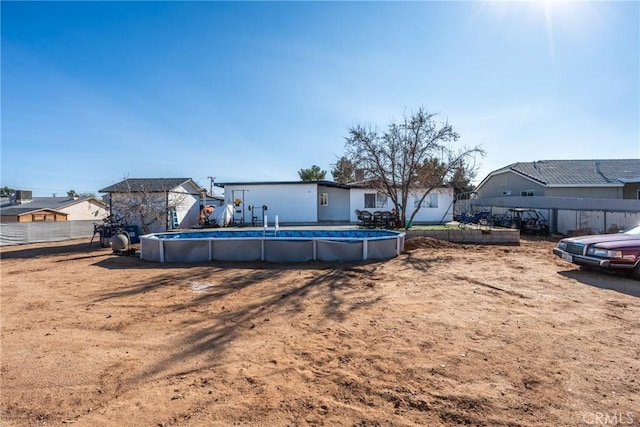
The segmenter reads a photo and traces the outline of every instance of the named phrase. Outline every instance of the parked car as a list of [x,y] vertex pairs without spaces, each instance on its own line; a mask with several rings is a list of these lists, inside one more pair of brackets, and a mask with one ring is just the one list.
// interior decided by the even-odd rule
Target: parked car
[[590,235],[562,239],[554,249],[553,253],[565,261],[582,266],[632,274],[634,278],[640,280],[640,225],[639,225],[618,233],[612,234]]
[[540,211],[536,209],[526,208],[509,208],[505,214],[494,216],[493,221],[494,225],[507,228],[518,229],[525,233],[540,234],[546,235],[549,234],[549,226],[548,221]]

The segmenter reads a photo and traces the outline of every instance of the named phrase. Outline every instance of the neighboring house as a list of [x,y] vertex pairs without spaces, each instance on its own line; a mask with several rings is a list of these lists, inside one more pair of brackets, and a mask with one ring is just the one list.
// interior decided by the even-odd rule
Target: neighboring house
[[515,163],[494,171],[481,181],[476,190],[480,198],[505,197],[527,197],[531,196],[613,199],[640,199],[640,159],[618,159],[616,160],[549,160]]
[[78,197],[74,198],[66,197],[28,197],[30,198],[5,199],[0,207],[0,221],[3,223],[53,221],[51,222],[72,221],[100,221],[108,215],[107,205],[101,201],[93,197]]
[[[330,181],[288,181],[284,182],[248,182],[216,183],[225,189],[225,204],[233,204],[235,208],[234,223],[250,223],[254,214],[261,222],[263,213],[267,215],[268,221],[273,221],[277,214],[280,222],[295,223],[340,222],[357,222],[356,210],[384,211],[395,209],[390,200],[383,194],[362,184],[343,184]],[[452,215],[453,189],[443,187],[432,192],[425,200],[420,210],[414,219],[414,223],[437,223],[451,221]],[[413,211],[416,201],[414,197],[410,196],[408,215]],[[249,210],[249,206],[258,208]],[[266,211],[261,210],[266,205]]]
[[98,191],[102,193],[108,193],[109,209],[110,214],[121,217],[130,225],[138,225],[143,232],[160,232],[172,229],[192,227],[198,225],[201,207],[205,190],[190,178],[129,178]]

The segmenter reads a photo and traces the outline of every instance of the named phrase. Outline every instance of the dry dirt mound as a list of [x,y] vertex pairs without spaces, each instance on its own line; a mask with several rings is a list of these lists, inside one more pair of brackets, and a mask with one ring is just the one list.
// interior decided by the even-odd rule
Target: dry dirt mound
[[404,247],[405,251],[410,251],[422,248],[436,249],[445,248],[460,248],[461,245],[442,240],[429,237],[414,237],[406,240]]

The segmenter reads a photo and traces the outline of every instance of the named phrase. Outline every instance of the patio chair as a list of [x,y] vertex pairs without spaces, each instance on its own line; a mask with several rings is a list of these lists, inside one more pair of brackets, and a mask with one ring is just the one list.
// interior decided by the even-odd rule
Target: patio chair
[[361,225],[364,227],[373,227],[375,226],[374,217],[372,213],[368,211],[365,210],[360,212],[360,217]]
[[380,218],[379,218],[382,224],[383,227],[387,229],[393,228],[392,225],[392,213],[389,211],[384,211],[380,213]]

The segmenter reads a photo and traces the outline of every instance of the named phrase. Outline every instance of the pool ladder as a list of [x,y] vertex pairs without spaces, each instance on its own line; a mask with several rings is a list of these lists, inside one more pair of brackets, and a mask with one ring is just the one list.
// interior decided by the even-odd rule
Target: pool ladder
[[[267,216],[265,213],[263,220],[263,237],[277,237],[278,230],[279,228],[279,224],[278,215],[275,215],[275,223],[274,228],[270,229],[268,227]],[[268,233],[273,232],[272,236]]]

